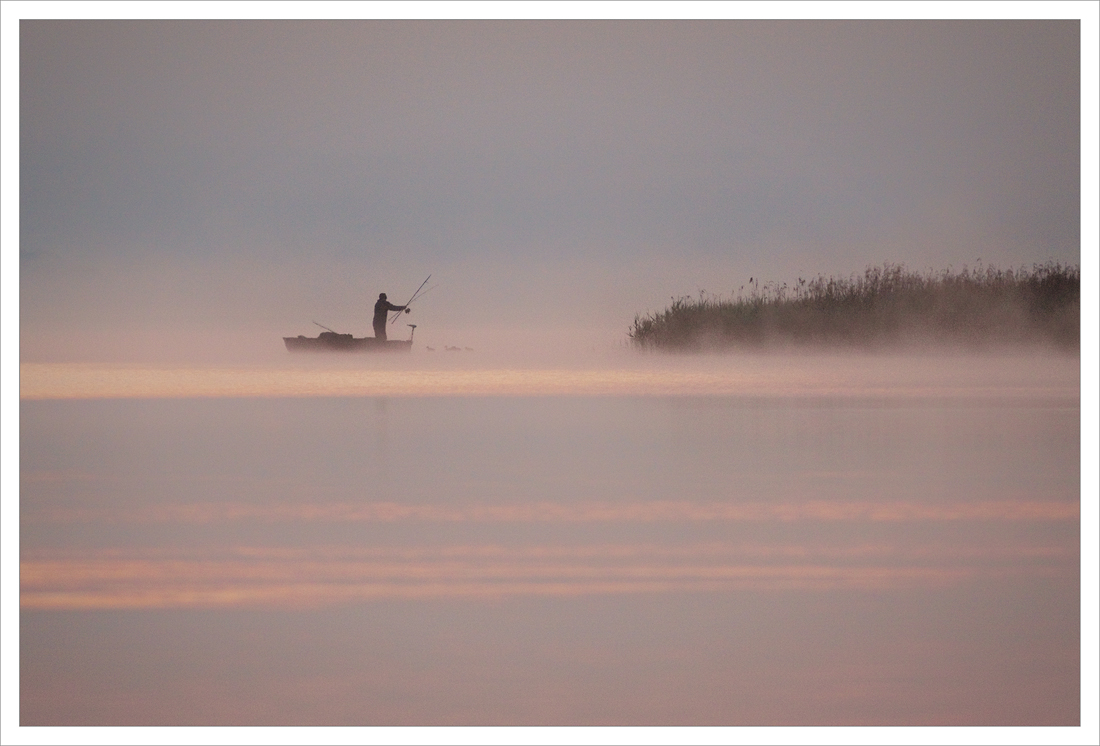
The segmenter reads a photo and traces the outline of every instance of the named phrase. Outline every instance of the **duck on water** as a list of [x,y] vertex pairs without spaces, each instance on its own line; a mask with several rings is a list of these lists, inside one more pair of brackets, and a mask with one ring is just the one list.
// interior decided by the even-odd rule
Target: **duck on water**
[[410,336],[408,340],[388,340],[386,327],[390,312],[398,312],[390,323],[399,317],[401,312],[410,313],[409,306],[421,291],[428,280],[426,279],[405,305],[394,305],[388,301],[386,293],[381,293],[374,307],[373,325],[375,336],[358,338],[350,334],[338,333],[320,324],[314,323],[326,330],[315,337],[307,337],[303,335],[283,338],[288,352],[306,351],[361,351],[365,352],[396,351],[411,351],[416,324],[409,324]]

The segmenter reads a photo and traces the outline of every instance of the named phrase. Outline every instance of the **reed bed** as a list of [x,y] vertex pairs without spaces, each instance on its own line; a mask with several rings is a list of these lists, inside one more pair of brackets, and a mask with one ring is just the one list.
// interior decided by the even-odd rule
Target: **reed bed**
[[820,276],[782,284],[750,282],[731,298],[714,297],[701,290],[699,296],[674,298],[664,311],[636,316],[628,336],[636,347],[682,351],[723,348],[799,345],[866,348],[931,344],[970,348],[1022,345],[1045,345],[1066,349],[1080,349],[1080,267],[1048,263],[1020,269],[1000,269],[990,266],[918,273],[896,263],[866,268],[863,274],[842,278]]

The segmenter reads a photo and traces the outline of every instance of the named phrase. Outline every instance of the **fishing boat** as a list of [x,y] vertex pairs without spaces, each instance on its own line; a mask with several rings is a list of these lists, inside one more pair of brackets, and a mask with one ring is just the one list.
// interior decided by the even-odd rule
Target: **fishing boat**
[[[410,331],[409,340],[391,340],[374,337],[357,338],[351,334],[339,333],[315,321],[314,324],[325,330],[316,337],[308,337],[301,335],[294,337],[282,337],[288,352],[406,352],[411,351],[416,324],[408,324]],[[408,313],[408,307],[416,299],[427,292],[423,289],[432,275],[429,275],[405,305],[399,308]],[[400,312],[389,321],[393,324],[401,316]],[[381,293],[380,298],[384,300],[386,295]]]
[[288,352],[407,352],[411,350],[413,342],[411,337],[407,340],[381,340],[374,337],[366,337],[358,338],[350,334],[343,334],[329,331],[325,331],[316,337],[308,337],[300,335],[296,337],[283,337]]

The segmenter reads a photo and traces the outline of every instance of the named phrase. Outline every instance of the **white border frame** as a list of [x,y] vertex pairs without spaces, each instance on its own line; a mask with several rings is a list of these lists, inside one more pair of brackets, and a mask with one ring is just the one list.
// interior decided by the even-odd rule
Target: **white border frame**
[[[2,167],[0,255],[0,402],[0,450],[4,467],[0,472],[0,530],[2,534],[2,611],[0,617],[0,741],[6,743],[190,744],[195,742],[292,744],[381,742],[399,744],[436,743],[728,743],[733,740],[757,743],[923,744],[935,741],[965,744],[1100,743],[1100,643],[1100,528],[1100,429],[1100,368],[1098,364],[1100,239],[1098,224],[1100,144],[1098,28],[1100,4],[1084,1],[1030,2],[668,2],[641,0],[634,2],[403,2],[397,1],[351,2],[277,0],[270,2],[61,2],[6,0],[0,5],[0,74],[3,102],[0,142]],[[19,20],[24,19],[93,19],[276,18],[288,19],[762,19],[1075,19],[1081,21],[1082,138],[1081,143],[1082,411],[1081,456],[1082,594],[1081,598],[1082,722],[1079,728],[946,727],[940,728],[769,728],[475,728],[63,728],[19,726],[18,632],[19,620],[18,490],[19,222]]]

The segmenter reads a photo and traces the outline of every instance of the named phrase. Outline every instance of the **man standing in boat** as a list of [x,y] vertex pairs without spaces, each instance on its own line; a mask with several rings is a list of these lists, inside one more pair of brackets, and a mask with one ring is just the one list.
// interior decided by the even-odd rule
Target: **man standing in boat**
[[387,337],[386,330],[388,315],[389,311],[404,311],[409,314],[408,306],[400,306],[394,305],[388,302],[386,293],[379,294],[379,298],[374,307],[373,327],[375,334],[375,338],[381,341],[386,341]]

